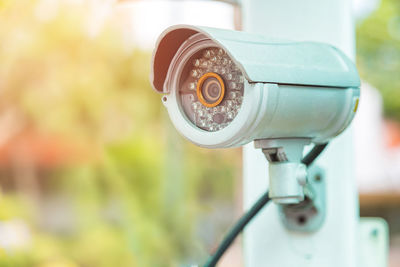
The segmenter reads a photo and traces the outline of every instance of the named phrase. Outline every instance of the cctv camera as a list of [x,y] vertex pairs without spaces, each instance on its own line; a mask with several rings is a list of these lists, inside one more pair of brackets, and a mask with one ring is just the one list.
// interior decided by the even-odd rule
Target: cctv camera
[[180,133],[194,143],[202,147],[215,148],[233,147],[242,145],[258,139],[285,138],[305,138],[315,143],[323,143],[342,132],[350,123],[357,109],[360,81],[354,64],[339,50],[327,44],[311,42],[294,42],[270,39],[263,36],[236,31],[181,25],[169,27],[158,39],[152,59],[151,83],[155,90],[165,94],[162,99],[172,121]]
[[346,129],[352,120],[358,107],[360,80],[354,64],[342,52],[331,45],[313,42],[295,42],[283,40],[273,40],[261,35],[212,28],[177,25],[169,28],[160,35],[153,53],[150,78],[154,90],[164,94],[162,100],[174,125],[180,133],[192,142],[200,146],[210,148],[223,148],[240,146],[255,140],[255,147],[261,148],[270,163],[270,196],[278,203],[297,203],[304,198],[303,189],[306,182],[306,166],[300,162],[304,146],[311,143],[325,143]]

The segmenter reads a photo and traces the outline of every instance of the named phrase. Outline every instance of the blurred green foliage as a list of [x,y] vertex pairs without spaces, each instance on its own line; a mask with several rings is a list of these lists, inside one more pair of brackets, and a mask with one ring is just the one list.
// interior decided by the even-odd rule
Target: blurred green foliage
[[[0,224],[17,219],[23,220],[30,229],[31,239],[28,246],[17,249],[0,249],[0,266],[41,266],[45,267],[96,266],[172,266],[202,258],[206,252],[196,229],[198,218],[212,211],[213,201],[232,202],[236,178],[241,167],[239,150],[211,151],[197,148],[182,139],[169,123],[159,98],[151,89],[148,81],[150,54],[127,46],[117,26],[108,20],[92,27],[89,6],[71,1],[54,1],[55,6],[47,7],[51,1],[0,1],[0,112],[4,114],[11,111],[19,129],[68,138],[68,142],[83,143],[90,152],[87,158],[63,165],[33,167],[47,174],[45,178],[34,172],[39,188],[38,197],[32,197],[16,190],[0,193]],[[55,206],[55,211],[44,209],[50,204]],[[12,171],[3,174],[14,180]],[[7,170],[13,166],[2,165],[0,169]]]
[[400,2],[396,0],[382,0],[379,8],[357,26],[357,64],[362,78],[376,87],[381,93],[383,97],[385,113],[387,116],[400,121]]

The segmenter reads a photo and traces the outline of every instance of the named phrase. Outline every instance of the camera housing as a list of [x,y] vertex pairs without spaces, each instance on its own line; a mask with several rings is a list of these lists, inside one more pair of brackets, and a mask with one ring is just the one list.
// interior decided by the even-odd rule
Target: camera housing
[[315,143],[324,143],[345,130],[352,120],[358,107],[360,80],[354,63],[338,49],[328,44],[312,42],[297,42],[273,39],[260,35],[236,31],[185,25],[177,25],[169,28],[160,35],[153,54],[150,79],[153,87],[156,91],[164,94],[162,100],[176,129],[185,137],[199,146],[210,148],[237,147],[255,140],[266,139],[300,139]]

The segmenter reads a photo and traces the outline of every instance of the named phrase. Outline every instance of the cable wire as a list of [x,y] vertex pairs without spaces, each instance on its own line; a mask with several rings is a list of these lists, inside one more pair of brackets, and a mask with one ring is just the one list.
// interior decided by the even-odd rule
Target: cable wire
[[[214,254],[213,254],[203,266],[206,267],[215,267],[217,263],[235,239],[243,230],[244,228],[258,213],[271,199],[269,197],[269,191],[267,190],[257,201],[237,222],[231,229],[225,237]],[[312,164],[315,160],[324,150],[327,147],[328,143],[324,143],[326,144],[315,145],[311,151],[300,161],[308,167]]]
[[266,191],[257,201],[251,208],[250,210],[245,213],[233,227],[226,236],[218,248],[214,255],[212,255],[204,266],[205,267],[214,267],[225,252],[234,240],[238,235],[244,228],[253,218],[270,200],[268,191]]
[[301,162],[307,166],[308,168],[315,160],[324,150],[327,147],[328,143],[324,143],[324,144],[315,145],[311,151],[303,158]]

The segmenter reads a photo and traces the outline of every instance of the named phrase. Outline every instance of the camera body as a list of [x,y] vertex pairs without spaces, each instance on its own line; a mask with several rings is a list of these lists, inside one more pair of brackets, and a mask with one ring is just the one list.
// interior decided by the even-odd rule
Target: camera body
[[327,44],[311,42],[297,42],[271,39],[261,35],[235,31],[184,25],[177,25],[169,28],[162,33],[158,40],[153,54],[150,77],[153,88],[164,95],[162,100],[176,129],[190,141],[200,146],[210,148],[223,148],[240,146],[255,140],[272,139],[300,139],[315,143],[323,143],[339,134],[350,124],[358,107],[360,80],[356,69],[352,61],[336,48]]
[[346,129],[358,109],[360,80],[355,66],[342,52],[330,45],[312,42],[294,42],[283,40],[273,40],[263,36],[243,32],[184,25],[177,25],[169,28],[161,34],[157,42],[152,61],[150,78],[153,88],[164,95],[162,100],[176,129],[185,137],[199,146],[210,148],[224,148],[242,146],[254,140],[255,148],[260,148],[269,162],[269,196],[275,203],[283,205],[301,203],[311,190],[304,190],[307,186],[307,166],[301,161],[305,145],[326,143]]

